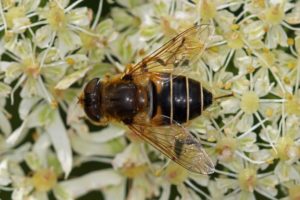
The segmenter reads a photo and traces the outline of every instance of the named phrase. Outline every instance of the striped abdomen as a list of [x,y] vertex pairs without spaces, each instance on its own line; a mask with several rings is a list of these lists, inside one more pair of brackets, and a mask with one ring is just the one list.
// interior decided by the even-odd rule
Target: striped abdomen
[[[153,86],[153,110],[151,113],[151,118],[155,120],[159,125],[165,125],[170,124],[175,122],[180,123],[184,123],[202,114],[203,110],[212,104],[212,95],[209,91],[202,87],[200,82],[194,80],[184,76],[175,76],[171,74],[161,74],[161,75],[154,77],[151,79]],[[158,119],[164,119],[160,121],[160,123]]]

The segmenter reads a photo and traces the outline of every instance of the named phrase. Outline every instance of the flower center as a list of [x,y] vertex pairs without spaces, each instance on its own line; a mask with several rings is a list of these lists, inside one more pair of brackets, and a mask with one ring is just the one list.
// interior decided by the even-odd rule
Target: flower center
[[259,106],[259,99],[256,93],[252,91],[250,91],[243,94],[240,105],[241,109],[247,114],[252,114],[256,112],[258,110]]
[[241,171],[238,178],[240,186],[241,189],[248,192],[253,192],[256,184],[256,171],[252,169],[248,168],[249,169],[245,169],[241,170]]
[[83,47],[87,50],[90,50],[97,49],[97,46],[103,45],[105,43],[103,40],[104,43],[101,43],[101,41],[99,41],[99,39],[95,37],[84,33],[80,33],[79,35],[82,42]]
[[287,161],[285,160],[295,159],[299,158],[300,154],[300,149],[294,145],[294,141],[289,137],[286,136],[279,139],[279,141],[277,145],[278,157],[282,160]]
[[300,116],[300,98],[298,98],[295,96],[291,96],[287,101],[285,104],[285,108],[288,115],[296,115]]
[[177,164],[173,163],[170,163],[166,169],[166,177],[168,181],[172,184],[179,184],[183,182],[187,179],[188,175],[187,169],[186,171],[183,167],[182,167]]
[[201,2],[200,7],[200,12],[201,18],[205,21],[209,20],[215,17],[215,16],[217,12],[215,3],[213,1],[203,0],[204,1],[199,1]]
[[236,140],[234,138],[226,137],[227,138],[222,138],[222,140],[219,140],[216,146],[216,150],[219,159],[225,161],[229,161],[233,159],[235,148],[236,150],[237,143],[236,145]]
[[272,52],[268,49],[263,49],[263,52],[261,53],[263,60],[261,61],[260,62],[262,66],[268,68],[273,66],[276,60],[274,53]]
[[43,170],[36,171],[33,176],[32,179],[33,184],[37,191],[44,192],[46,192],[50,190],[55,186],[57,181],[57,177],[53,170],[49,169],[41,169]]
[[233,31],[226,35],[227,43],[230,48],[235,49],[239,49],[243,47],[243,43],[242,34],[238,31]]
[[47,19],[50,25],[54,30],[58,31],[66,26],[66,17],[63,9],[60,8],[57,4],[53,2],[53,3],[50,4],[50,8],[49,12],[47,16]]
[[265,17],[266,22],[271,25],[275,25],[280,24],[284,17],[284,13],[283,6],[279,5],[281,4],[277,4],[273,6],[272,6],[266,10]]
[[139,176],[143,174],[148,170],[148,166],[145,164],[140,165],[136,165],[133,163],[127,163],[125,166],[120,169],[120,172],[127,177],[132,178],[134,178]]
[[20,7],[13,7],[10,9],[8,11],[5,15],[5,16],[7,23],[8,28],[13,28],[14,25],[14,21],[15,19],[24,18],[26,17],[25,8],[22,6],[18,6]]
[[24,71],[27,75],[28,76],[35,78],[37,78],[40,74],[40,69],[36,62],[34,61],[30,58],[26,59],[23,60]]

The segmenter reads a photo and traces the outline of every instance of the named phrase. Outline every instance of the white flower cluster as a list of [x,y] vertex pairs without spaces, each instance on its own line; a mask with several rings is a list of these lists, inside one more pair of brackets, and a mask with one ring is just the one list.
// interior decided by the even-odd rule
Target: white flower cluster
[[[86,2],[82,0],[0,0],[0,198],[46,200],[52,195],[61,200],[75,199],[94,190],[100,191],[106,199],[150,199],[155,197],[162,200],[179,196],[183,199],[300,199],[300,1],[295,0],[121,0],[93,1],[94,10],[80,6]],[[214,27],[207,49],[193,67],[193,77],[198,79],[217,96],[232,93],[232,97],[219,99],[200,117],[190,123],[189,128],[203,144],[216,166],[215,174],[206,176],[192,174],[176,164],[166,161],[159,152],[141,142],[125,128],[116,123],[99,130],[82,118],[82,109],[76,105],[84,83],[88,80],[123,71],[125,64],[137,62],[180,31],[190,27],[195,23],[210,24]],[[78,170],[85,164],[93,165],[94,170],[86,172]],[[103,15],[102,9],[107,11],[108,15]],[[125,131],[130,142],[124,137]]]

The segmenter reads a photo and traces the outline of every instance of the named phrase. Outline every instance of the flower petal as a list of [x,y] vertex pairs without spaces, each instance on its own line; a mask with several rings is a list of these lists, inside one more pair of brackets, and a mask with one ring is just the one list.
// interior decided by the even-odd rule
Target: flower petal
[[123,128],[118,127],[111,125],[108,126],[108,127],[100,131],[96,132],[90,132],[92,133],[88,135],[88,137],[83,138],[86,139],[90,141],[98,142],[103,143],[119,137],[125,134],[125,129]]
[[0,186],[5,186],[11,183],[10,174],[9,176],[8,168],[8,164],[7,160],[2,160],[0,164]]
[[271,196],[273,196],[273,197],[277,195],[278,191],[277,192],[276,186],[278,183],[278,179],[275,175],[271,175],[263,178],[258,179],[257,187],[258,187],[260,191],[263,191]]
[[35,41],[38,47],[43,48],[49,47],[50,42],[52,38],[52,34],[53,32],[50,26],[48,25],[44,26],[43,26],[36,31],[35,37]]
[[[109,187],[118,185],[122,183],[122,181],[123,177],[118,173],[113,170],[109,169],[105,170],[101,170],[92,172],[78,178],[75,178],[70,180],[64,181],[59,184],[65,190],[72,198],[76,198],[81,196],[93,190],[97,190],[104,187]],[[57,194],[56,190],[53,191]]]
[[82,8],[72,9],[67,15],[68,19],[70,23],[79,26],[85,26],[89,25],[90,22],[88,14],[88,10],[87,7],[80,7]]
[[86,68],[79,70],[68,75],[66,77],[56,84],[55,89],[64,90],[68,88],[74,83],[81,78],[84,77],[87,72],[88,72],[89,68]]
[[22,99],[20,104],[19,107],[19,114],[20,118],[24,120],[28,115],[33,106],[41,99],[37,97],[38,98],[24,98]]
[[300,180],[300,175],[295,168],[286,162],[282,161],[280,161],[277,165],[274,171],[275,173],[278,177],[281,183],[282,182],[292,180]]
[[239,120],[236,125],[238,130],[238,131],[242,132],[246,132],[248,130],[252,127],[254,121],[253,116],[254,115],[248,114],[244,114]]
[[26,135],[27,131],[27,120],[24,120],[21,126],[18,128],[12,133],[10,135],[7,139],[6,141],[7,145],[12,147],[13,146],[17,145]]
[[68,29],[65,29],[57,33],[58,38],[57,41],[57,49],[59,50],[59,54],[63,57],[70,51],[75,49],[79,46],[81,45],[81,40],[79,36],[74,32]]
[[25,11],[28,13],[36,10],[38,7],[40,3],[40,0],[24,0],[23,2],[22,0],[22,5],[25,6]]
[[55,116],[53,121],[50,125],[46,127],[46,130],[49,135],[57,155],[63,170],[65,172],[65,176],[66,178],[69,174],[72,168],[72,160],[73,160],[72,156],[72,152],[70,142],[65,128],[61,118],[58,112],[59,111],[55,111]]
[[0,129],[4,134],[4,135],[8,136],[11,133],[12,129],[9,119],[8,120],[7,116],[5,116],[3,112],[0,112]]
[[8,85],[2,82],[0,82],[0,97],[4,97],[8,96],[8,93],[9,95],[11,91],[11,87]]
[[119,152],[123,150],[124,146],[125,146],[124,141],[120,140],[113,140],[109,142],[105,143],[96,142],[85,140],[77,135],[78,134],[72,133],[74,134],[70,134],[71,143],[74,150],[76,152],[81,155],[88,156],[94,155],[107,156],[112,156]]

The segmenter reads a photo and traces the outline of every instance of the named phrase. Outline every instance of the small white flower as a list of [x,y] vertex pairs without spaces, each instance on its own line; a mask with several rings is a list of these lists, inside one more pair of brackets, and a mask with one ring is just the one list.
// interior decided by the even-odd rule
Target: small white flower
[[[51,46],[55,43],[60,55],[63,56],[68,52],[77,48],[82,44],[79,36],[76,31],[84,31],[84,27],[89,25],[90,21],[88,15],[88,9],[83,7],[82,8],[72,9],[72,4],[67,8],[68,2],[60,3],[56,1],[51,1],[44,7],[39,11],[39,15],[40,19],[45,20],[46,25],[37,30],[36,35],[36,42],[39,47],[44,48]],[[54,40],[57,35],[57,41]]]

